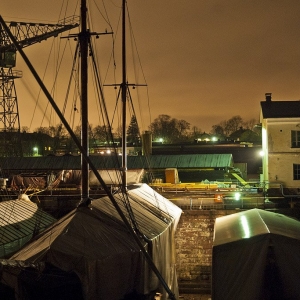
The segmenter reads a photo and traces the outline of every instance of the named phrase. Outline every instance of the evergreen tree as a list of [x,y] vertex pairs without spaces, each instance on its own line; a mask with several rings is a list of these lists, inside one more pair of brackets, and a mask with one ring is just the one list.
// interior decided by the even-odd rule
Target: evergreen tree
[[138,125],[137,120],[134,114],[131,118],[131,120],[129,126],[127,130],[127,140],[129,143],[138,144],[140,141],[140,134]]

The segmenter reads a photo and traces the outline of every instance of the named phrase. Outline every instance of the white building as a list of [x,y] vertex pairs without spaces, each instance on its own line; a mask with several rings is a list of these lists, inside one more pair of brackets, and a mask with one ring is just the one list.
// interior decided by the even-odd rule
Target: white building
[[290,189],[300,188],[300,104],[300,100],[296,101],[272,101],[271,97],[271,93],[267,93],[265,101],[261,102],[261,106],[260,121],[262,125],[262,138],[263,160],[263,168],[262,181],[270,188],[275,186]]

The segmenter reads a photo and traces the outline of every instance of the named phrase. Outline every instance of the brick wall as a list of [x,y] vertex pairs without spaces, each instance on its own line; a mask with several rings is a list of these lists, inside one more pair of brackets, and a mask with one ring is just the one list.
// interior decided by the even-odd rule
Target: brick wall
[[181,216],[175,235],[176,252],[177,272],[177,277],[179,281],[194,281],[201,280],[201,275],[206,266],[211,266],[212,258],[212,248],[214,228],[215,218],[233,213],[233,211],[219,210],[184,210]]

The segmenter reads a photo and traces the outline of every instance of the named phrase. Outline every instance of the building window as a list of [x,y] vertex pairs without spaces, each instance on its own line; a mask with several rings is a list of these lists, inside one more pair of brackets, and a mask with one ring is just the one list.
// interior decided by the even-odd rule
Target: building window
[[296,180],[300,180],[300,164],[293,164],[293,179]]
[[292,148],[296,148],[300,147],[300,131],[298,131],[292,130],[291,133],[291,146]]

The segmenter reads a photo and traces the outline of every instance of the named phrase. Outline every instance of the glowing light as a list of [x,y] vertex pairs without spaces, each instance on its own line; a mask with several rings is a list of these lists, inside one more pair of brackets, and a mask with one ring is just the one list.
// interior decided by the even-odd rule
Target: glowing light
[[239,201],[241,196],[242,195],[238,192],[237,191],[234,195],[234,199],[237,201]]
[[33,149],[35,153],[33,154],[36,156],[38,156],[38,149],[39,148],[35,147]]

